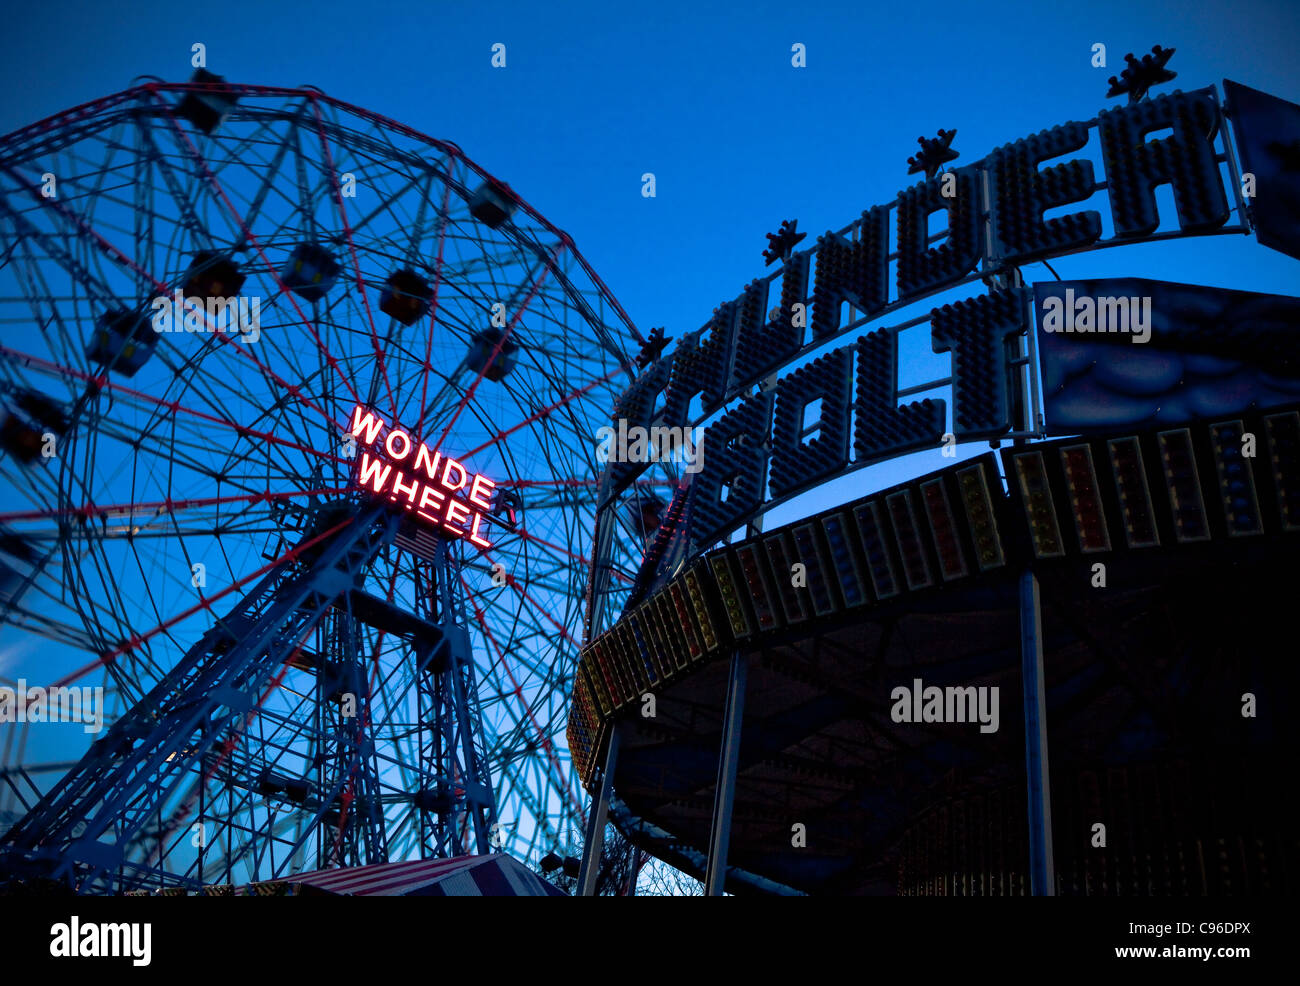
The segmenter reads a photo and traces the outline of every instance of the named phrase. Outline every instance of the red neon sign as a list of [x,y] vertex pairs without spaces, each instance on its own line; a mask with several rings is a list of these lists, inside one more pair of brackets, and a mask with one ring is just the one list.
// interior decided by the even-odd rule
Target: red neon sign
[[481,474],[472,473],[458,461],[417,441],[395,424],[391,428],[370,409],[357,404],[353,413],[351,434],[361,446],[352,478],[354,485],[376,494],[384,495],[426,524],[467,540],[484,549],[491,547],[491,543],[479,533],[485,514],[491,510],[495,483]]

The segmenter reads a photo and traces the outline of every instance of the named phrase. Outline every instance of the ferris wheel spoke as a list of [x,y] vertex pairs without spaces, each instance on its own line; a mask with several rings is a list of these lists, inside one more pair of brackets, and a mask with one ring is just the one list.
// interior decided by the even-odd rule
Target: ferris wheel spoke
[[[206,225],[201,222],[193,206],[193,197],[187,194],[182,186],[182,181],[158,147],[154,140],[148,117],[143,113],[135,118],[138,137],[145,147],[146,153],[137,157],[137,161],[157,169],[185,226],[206,250],[214,247]],[[136,243],[141,253],[138,266],[145,270],[152,269],[154,260],[151,240],[137,234]],[[151,182],[137,181],[135,191],[137,198],[135,208],[140,211],[143,197],[151,192],[153,187]],[[147,228],[152,231],[154,223],[150,223]],[[142,288],[148,291],[148,284],[143,284]]]
[[[475,617],[485,637],[497,654],[498,660],[510,681],[514,693],[522,704],[528,720],[532,725],[538,740],[555,769],[559,772],[560,768],[552,746],[550,737],[539,725],[531,707],[524,698],[522,689],[515,677],[505,657],[505,653],[492,633],[482,611],[471,598],[472,607]],[[572,804],[579,817],[581,816],[580,799],[572,792]],[[461,577],[462,587],[469,593],[469,588]]]
[[442,288],[447,227],[448,223],[447,214],[451,191],[451,184],[444,184],[441,207],[438,219],[438,230],[437,247],[433,275],[428,329],[426,333],[426,347],[423,364],[421,396],[418,413],[414,429],[418,434],[422,426],[426,410],[429,376],[432,372],[432,348],[435,330],[438,325],[440,293]]
[[95,650],[97,645],[93,637],[82,627],[68,625],[11,601],[5,604],[3,615],[5,623],[20,629],[29,630],[47,639],[81,650]]
[[[88,299],[105,305],[113,296],[112,291],[97,272],[59,243],[54,236],[38,229],[32,221],[12,208],[1,196],[0,205],[14,228],[19,242],[23,244],[25,257],[29,269],[38,267],[30,245],[39,246],[50,260],[56,264],[84,290]],[[21,179],[9,168],[4,168],[5,173],[16,181]],[[67,220],[68,215],[56,207],[55,212],[60,219]],[[53,293],[47,290],[45,297],[53,297]],[[61,318],[59,327],[66,329]],[[38,199],[38,206],[47,201]],[[33,189],[31,195],[39,196]]]
[[367,294],[351,226],[348,219],[338,175],[335,169],[332,154],[324,132],[318,100],[312,99],[312,107],[317,125],[317,132],[325,159],[326,171],[334,191],[334,197],[347,241],[355,273],[357,288],[360,294],[365,311],[376,361],[388,394],[389,406],[395,418],[398,408],[388,376],[384,355],[380,345],[369,298]]
[[[288,142],[281,140],[273,141],[275,149],[273,156],[264,166],[256,168],[255,172],[260,180],[256,191],[243,211],[244,221],[250,229],[258,222],[268,198],[276,185],[275,180],[280,174],[289,150]],[[263,125],[259,125],[256,133],[270,136],[272,123],[268,121]],[[236,158],[239,149],[235,146],[227,157]]]
[[456,406],[436,445],[437,448],[443,445],[466,405],[470,402],[483,379],[488,368],[496,360],[514,328],[528,307],[538,288],[549,272],[549,267],[546,267],[534,278],[526,296],[506,326],[501,336],[497,341],[477,372],[473,381]]
[[[172,414],[182,414],[196,418],[207,424],[216,425],[232,430],[241,437],[291,449],[342,464],[343,459],[274,432],[262,431],[220,416],[207,413],[185,405],[175,400],[169,400],[139,391],[101,376],[97,376],[73,367],[61,365],[0,343],[0,354],[24,365],[39,369],[51,376],[62,379],[70,378],[116,394],[120,394],[149,407],[156,412],[166,411]],[[214,406],[223,406],[214,399]]]
[[[276,284],[279,296],[287,296],[300,320],[325,355],[327,362],[337,370],[337,361],[325,347],[313,322],[303,312],[289,287],[285,285],[266,255],[265,251],[227,195],[203,156],[190,138],[179,125],[170,107],[160,99],[160,105],[173,126],[179,139],[184,143],[214,194],[223,202],[246,239],[257,253]],[[360,404],[360,399],[350,380],[340,374],[355,401]]]
[[93,662],[57,680],[52,686],[62,686],[77,680],[101,666],[112,664],[119,656],[136,651],[143,644],[174,626],[202,611],[208,611],[216,619],[220,619],[212,610],[212,605],[216,602],[269,572],[277,566],[294,558],[344,528],[348,521],[342,521],[329,529],[287,551],[266,565],[162,623],[143,633],[136,633],[130,639],[119,644]]
[[[105,238],[82,217],[68,212],[53,199],[40,199],[41,203],[52,209],[62,217],[69,220],[86,236],[97,245],[102,253],[151,283],[154,289],[164,296],[167,292],[165,284],[141,268],[129,257]],[[273,380],[287,392],[325,417],[332,428],[338,429],[338,423],[332,420],[325,411],[316,407],[302,396],[299,386],[292,384],[265,366],[228,334],[217,332],[212,336],[226,345],[234,346],[236,351],[253,362],[266,377]],[[287,291],[276,275],[272,272],[281,289]],[[336,366],[337,361],[326,353],[327,358]],[[101,378],[91,378],[96,381]]]
[[134,517],[137,511],[154,511],[156,515],[223,504],[253,504],[317,495],[330,495],[348,492],[347,488],[329,488],[313,490],[267,491],[240,495],[133,503],[100,505],[88,502],[79,507],[4,512],[0,514],[0,524],[14,521],[70,517],[81,519],[112,517]]
[[[418,185],[422,183],[428,185],[433,179],[432,172],[417,172],[404,176],[404,184],[399,188],[393,190],[391,194],[379,195],[379,202],[374,209],[360,217],[352,226],[354,234],[363,232],[376,219],[387,214],[399,229],[404,225],[404,217],[397,215],[394,211],[394,205]],[[427,191],[420,196],[422,201],[427,197]]]
[[[86,623],[92,626],[96,644],[92,651],[103,654],[116,642],[125,639],[124,631],[129,632],[129,619],[117,600],[109,600],[103,603],[75,590],[72,594],[74,603]],[[110,664],[105,667],[124,695],[132,701],[138,700],[148,688],[138,687],[139,672],[146,672],[160,679],[164,671],[153,657],[151,646],[147,643],[131,655],[136,674],[126,675],[120,667]],[[91,543],[87,547],[87,551],[76,559],[77,564],[68,568],[75,573],[74,586],[84,585],[87,557],[97,577],[103,579],[105,570],[111,570],[112,566],[101,545]],[[65,550],[70,551],[70,546],[65,545]]]
[[[585,566],[590,566],[591,562],[588,558],[544,539],[520,527],[515,533],[520,537],[546,548],[557,558],[562,558],[581,563]],[[533,572],[527,580],[530,585],[544,584],[544,573]],[[557,583],[551,587],[555,592],[571,591],[572,585]],[[571,573],[571,568],[556,564],[553,574],[567,574]],[[631,580],[626,576],[622,576],[630,584]]]
[[620,372],[621,367],[616,367],[603,376],[569,393],[507,429],[503,429],[486,442],[465,453],[466,457],[472,456],[500,442],[524,428],[542,420],[572,401],[584,396],[597,387],[607,383]]

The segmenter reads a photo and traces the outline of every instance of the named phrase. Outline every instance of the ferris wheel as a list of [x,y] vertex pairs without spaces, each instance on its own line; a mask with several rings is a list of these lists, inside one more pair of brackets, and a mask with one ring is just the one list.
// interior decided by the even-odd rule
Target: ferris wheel
[[[311,89],[232,85],[201,70],[188,85],[149,81],[0,138],[0,644],[25,654],[5,675],[65,688],[103,683],[114,698],[108,720],[57,785],[38,783],[36,766],[12,754],[5,775],[13,825],[0,846],[9,867],[47,868],[86,891],[254,882],[321,867],[502,849],[530,862],[582,832],[581,790],[564,745],[565,701],[582,634],[582,602],[600,475],[595,434],[634,372],[640,334],[567,236],[453,145]],[[380,465],[415,470],[415,448],[423,452],[424,493],[375,482]],[[646,544],[629,535],[619,547],[631,572]]]

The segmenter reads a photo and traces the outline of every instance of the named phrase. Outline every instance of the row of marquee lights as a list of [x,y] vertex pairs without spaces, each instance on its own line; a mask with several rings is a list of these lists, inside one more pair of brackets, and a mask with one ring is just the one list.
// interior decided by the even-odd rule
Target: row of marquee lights
[[[746,397],[753,385],[838,333],[845,301],[868,318],[958,284],[983,260],[1008,267],[1091,246],[1102,238],[1100,215],[1092,209],[1044,220],[1044,211],[1089,198],[1099,190],[1090,161],[1078,158],[1038,170],[1037,164],[1086,147],[1093,125],[1098,131],[1116,240],[1132,242],[1155,233],[1159,224],[1154,188],[1165,181],[1172,185],[1181,233],[1202,233],[1223,227],[1230,215],[1214,145],[1223,120],[1215,88],[1174,93],[1100,113],[1094,122],[1069,122],[999,148],[983,159],[902,191],[894,203],[864,211],[855,241],[828,232],[812,250],[789,258],[781,271],[780,304],[767,319],[768,279],[752,282],[740,297],[719,307],[711,322],[641,374],[619,400],[614,416],[634,425],[686,426],[696,396],[707,418],[737,396],[745,399],[708,426],[705,434],[711,455],[693,483],[693,542],[702,546],[739,524],[771,497],[795,495],[842,472],[850,463],[850,437],[855,467],[942,443],[947,432],[944,400],[922,400],[899,406],[897,329],[882,328],[785,375],[774,388]],[[1025,365],[1013,340],[1028,328],[1030,293],[1006,289],[934,310],[931,319],[931,349],[952,354],[953,434],[958,442],[1008,434],[1019,366]],[[624,490],[648,464],[623,462],[609,466],[611,496]],[[948,211],[948,238],[935,248],[927,243],[928,216],[942,208]],[[803,408],[822,400],[820,433],[803,441]],[[897,209],[897,252],[889,252],[889,209]],[[890,304],[889,260],[897,259],[897,300]],[[811,340],[805,342],[799,307],[809,300]],[[1146,142],[1148,132],[1166,129],[1171,135]],[[816,277],[809,292],[811,260],[816,255]]]
[[[1030,551],[1034,562],[1069,565],[1181,547],[1279,535],[1300,536],[1300,414],[1293,404],[1270,413],[1249,413],[1223,421],[1004,447],[1000,472],[991,452],[706,552],[634,605],[584,646],[574,681],[568,731],[569,747],[584,784],[589,787],[614,717],[640,707],[644,697],[739,646],[758,650],[772,633],[814,634],[826,618],[906,604],[912,593],[1022,570]],[[1245,454],[1247,436],[1258,436],[1258,454]],[[806,577],[798,586],[789,575],[800,564]],[[1095,579],[1096,569],[1081,568],[1083,580]],[[999,473],[1012,479],[1004,494]]]
[[372,410],[358,404],[353,411],[350,433],[361,446],[352,477],[353,485],[376,495],[385,495],[423,525],[468,541],[485,550],[493,545],[479,533],[486,517],[493,512],[496,483],[481,474],[471,472],[457,460],[429,447],[395,424],[391,428]]

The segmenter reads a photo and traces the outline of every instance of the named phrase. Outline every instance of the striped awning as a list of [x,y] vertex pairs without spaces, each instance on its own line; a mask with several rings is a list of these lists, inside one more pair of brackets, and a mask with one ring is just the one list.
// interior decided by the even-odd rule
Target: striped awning
[[421,896],[565,896],[564,892],[533,873],[513,857],[502,854],[460,856],[448,859],[431,859],[322,870],[297,874],[280,881],[257,885],[260,893],[267,893],[271,886],[284,887],[289,893],[320,892],[336,895]]

